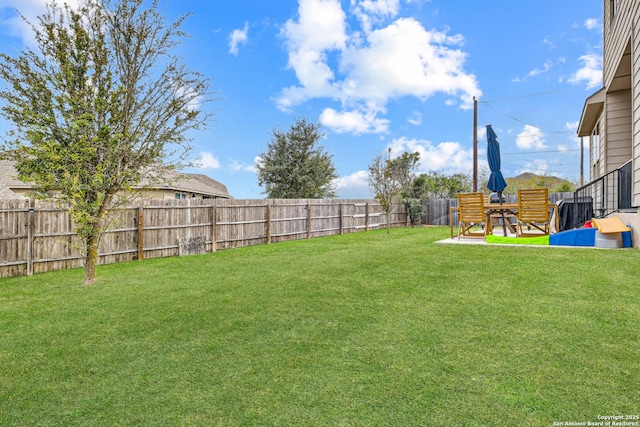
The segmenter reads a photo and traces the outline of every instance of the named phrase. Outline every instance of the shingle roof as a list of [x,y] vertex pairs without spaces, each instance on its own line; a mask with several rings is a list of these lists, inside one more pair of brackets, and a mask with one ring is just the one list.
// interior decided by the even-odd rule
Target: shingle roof
[[15,169],[15,162],[10,160],[0,160],[0,185],[4,187],[23,188],[30,188],[31,186],[21,181],[17,177],[17,172]]
[[225,194],[229,197],[227,186],[213,179],[208,176],[201,174],[181,174],[183,175],[197,180],[201,183],[208,187],[217,189],[221,194]]
[[4,187],[0,187],[0,200],[19,199],[23,199],[23,197],[14,192],[9,189]]
[[[196,193],[211,197],[231,198],[225,185],[205,175],[199,174],[182,174],[173,172],[168,175],[166,179],[160,180],[155,183],[142,183],[138,188],[167,189],[168,190]],[[17,179],[17,174],[15,168],[15,162],[10,160],[0,160],[0,199],[18,198],[22,197],[11,191],[11,188],[22,189],[30,189],[32,186]]]
[[28,189],[32,186],[21,181],[17,177],[17,172],[14,166],[15,162],[8,160],[0,160],[0,199],[22,198],[23,197],[11,191],[11,188],[22,189]]
[[163,178],[150,181],[144,181],[137,188],[153,188],[189,192],[201,194],[213,197],[231,198],[225,185],[205,175],[198,174],[167,172]]

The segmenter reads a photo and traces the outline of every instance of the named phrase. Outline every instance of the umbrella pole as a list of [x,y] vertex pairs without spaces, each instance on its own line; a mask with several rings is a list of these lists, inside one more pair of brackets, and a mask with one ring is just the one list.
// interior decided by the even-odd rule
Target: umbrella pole
[[499,201],[501,208],[502,221],[503,231],[503,236],[506,237],[507,237],[506,225],[505,220],[505,216],[504,211],[502,208],[503,203],[502,200],[502,191],[499,191],[498,194]]

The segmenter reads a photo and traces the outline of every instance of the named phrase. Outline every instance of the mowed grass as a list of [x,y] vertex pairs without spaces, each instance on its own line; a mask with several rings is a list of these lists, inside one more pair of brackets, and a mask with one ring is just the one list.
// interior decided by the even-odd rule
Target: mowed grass
[[81,269],[0,280],[0,426],[551,426],[555,422],[598,421],[597,416],[640,413],[640,253],[636,250],[606,250],[433,244],[449,234],[445,227],[377,231],[232,250],[197,256],[151,260],[99,267],[98,285],[84,288]]

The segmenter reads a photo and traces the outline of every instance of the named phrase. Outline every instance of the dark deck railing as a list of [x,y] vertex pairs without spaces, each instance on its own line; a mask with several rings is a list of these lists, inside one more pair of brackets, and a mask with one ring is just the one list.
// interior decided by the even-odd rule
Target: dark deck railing
[[573,221],[573,227],[579,227],[593,217],[600,218],[615,212],[636,210],[637,207],[632,206],[632,162],[631,160],[619,168],[602,176],[595,180],[577,189],[574,194]]

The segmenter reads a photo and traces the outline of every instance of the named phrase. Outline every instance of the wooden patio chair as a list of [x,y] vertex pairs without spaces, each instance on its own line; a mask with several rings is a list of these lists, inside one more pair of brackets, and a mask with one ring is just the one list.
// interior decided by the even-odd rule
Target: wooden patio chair
[[534,189],[522,189],[518,190],[518,198],[517,223],[516,232],[517,236],[537,236],[550,234],[550,229],[551,221],[549,211],[550,206],[547,188],[538,188]]
[[[486,232],[486,221],[484,203],[484,195],[479,192],[474,193],[458,193],[458,221],[459,225],[458,238],[463,237],[474,237],[485,238]],[[476,227],[482,227],[480,230]]]

